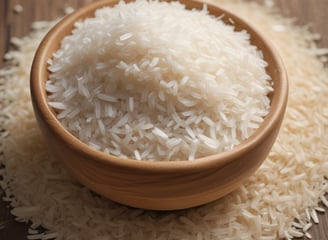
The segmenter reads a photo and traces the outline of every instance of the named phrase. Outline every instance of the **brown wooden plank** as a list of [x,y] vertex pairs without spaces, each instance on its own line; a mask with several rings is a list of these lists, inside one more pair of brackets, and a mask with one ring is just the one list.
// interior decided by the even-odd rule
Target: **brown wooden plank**
[[295,18],[297,24],[304,25],[310,25],[310,29],[314,32],[321,34],[322,38],[318,43],[318,46],[323,47],[328,47],[328,30],[327,21],[326,17],[328,16],[328,0],[310,0],[312,1],[306,0],[275,0],[276,5],[279,6],[280,11],[285,15]]
[[[2,57],[9,48],[9,40],[11,36],[23,36],[29,33],[31,22],[38,20],[48,20],[53,19],[63,13],[63,9],[67,6],[77,7],[92,1],[93,0],[5,0],[0,0],[0,7],[0,67],[4,65]],[[328,47],[328,28],[325,22],[328,8],[328,0],[274,0],[275,4],[280,8],[282,13],[287,16],[291,16],[296,18],[296,22],[302,25],[311,23],[311,29],[315,32],[322,34],[322,40],[317,43],[322,47]],[[0,230],[0,240],[16,240],[25,239],[27,229],[25,224],[15,222],[10,214],[6,204],[0,201],[0,222],[6,222],[4,229]],[[314,239],[328,239],[328,213],[319,215],[320,223],[312,228],[311,233]],[[16,4],[23,5],[23,12],[19,13],[15,13],[13,9]]]

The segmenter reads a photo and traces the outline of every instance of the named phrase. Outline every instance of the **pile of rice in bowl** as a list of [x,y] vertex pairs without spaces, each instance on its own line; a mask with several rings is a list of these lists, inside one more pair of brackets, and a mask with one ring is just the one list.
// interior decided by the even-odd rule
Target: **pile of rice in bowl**
[[122,2],[112,8],[106,7],[95,11],[95,17],[76,23],[72,34],[63,39],[60,49],[55,52],[49,63],[50,76],[46,88],[49,93],[49,105],[58,110],[57,117],[66,129],[81,140],[93,147],[114,155],[127,158],[158,160],[190,160],[229,150],[250,136],[259,126],[268,112],[270,105],[268,95],[272,90],[271,79],[264,70],[268,63],[263,60],[262,53],[251,43],[247,31],[234,31],[234,26],[225,24],[221,20],[209,15],[204,4],[203,10],[187,10],[183,4],[177,2],[141,1],[126,3]]
[[328,51],[315,48],[316,34],[311,34],[307,28],[294,26],[290,20],[276,14],[274,10],[247,1],[235,0],[211,0],[216,4],[220,4],[256,24],[276,45],[284,61],[289,76],[290,92],[288,106],[285,119],[277,140],[270,154],[258,171],[239,188],[225,197],[210,204],[182,211],[168,212],[156,212],[129,208],[97,196],[68,176],[63,166],[48,155],[34,116],[29,93],[29,75],[31,63],[38,43],[54,22],[33,23],[34,30],[26,37],[12,39],[17,49],[6,54],[6,59],[11,62],[8,68],[0,70],[0,127],[5,130],[0,132],[0,163],[6,167],[0,169],[0,185],[4,192],[2,199],[11,206],[11,212],[18,221],[29,222],[28,239],[79,239],[83,240],[96,239],[231,239],[277,239],[299,237],[310,238],[311,227],[317,223],[319,213],[327,210],[328,202],[326,195],[328,191],[328,151],[327,147],[328,137],[328,70],[316,55]]

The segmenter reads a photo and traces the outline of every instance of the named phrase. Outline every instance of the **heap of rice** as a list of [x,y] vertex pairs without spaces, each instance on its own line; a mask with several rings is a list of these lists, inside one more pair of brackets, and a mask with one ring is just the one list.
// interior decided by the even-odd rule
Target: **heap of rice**
[[191,160],[231,149],[252,134],[259,126],[269,109],[270,103],[268,95],[272,90],[270,78],[265,71],[267,64],[263,59],[260,51],[250,44],[248,32],[235,32],[233,26],[227,25],[208,14],[205,7],[202,11],[190,11],[178,2],[165,2],[141,0],[127,4],[123,2],[112,8],[106,7],[95,12],[95,17],[76,23],[72,35],[64,37],[60,48],[49,62],[50,75],[46,88],[49,93],[49,105],[59,110],[57,117],[66,129],[83,141],[93,147],[118,156],[138,159],[165,160]]
[[[296,27],[287,19],[273,13],[270,9],[244,1],[216,0],[212,2],[224,4],[226,8],[248,18],[249,21],[253,22],[273,40],[280,52],[286,65],[290,82],[290,94],[288,107],[282,129],[271,153],[259,170],[238,189],[225,197],[210,204],[196,208],[173,212],[156,212],[133,209],[119,205],[95,195],[69,177],[60,164],[48,156],[35,120],[29,94],[29,72],[32,59],[40,40],[52,23],[36,23],[34,32],[22,39],[15,38],[14,42],[18,49],[7,54],[7,59],[11,60],[10,68],[1,70],[0,85],[0,96],[8,100],[2,103],[0,124],[6,131],[0,134],[0,163],[6,166],[0,170],[3,179],[0,184],[5,193],[3,200],[11,204],[12,212],[18,221],[32,221],[29,231],[28,239],[47,239],[55,237],[61,239],[101,240],[106,239],[251,239],[290,239],[294,236],[302,236],[311,237],[308,231],[318,222],[317,212],[325,211],[328,201],[324,194],[328,191],[328,146],[328,71],[315,54],[327,51],[316,48],[313,40],[317,40],[317,34],[310,34],[306,28]],[[46,233],[37,227],[47,228]],[[39,28],[44,24],[47,28]]]

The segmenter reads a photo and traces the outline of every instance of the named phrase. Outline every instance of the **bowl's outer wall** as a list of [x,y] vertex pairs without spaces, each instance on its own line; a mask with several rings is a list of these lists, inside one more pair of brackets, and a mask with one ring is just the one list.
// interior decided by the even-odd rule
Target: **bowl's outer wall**
[[[207,203],[222,197],[240,186],[263,162],[275,141],[281,125],[286,107],[288,87],[285,72],[279,56],[271,49],[271,45],[259,35],[256,30],[250,30],[252,44],[256,45],[263,51],[265,60],[270,63],[267,70],[274,82],[275,92],[271,95],[272,101],[272,108],[278,108],[279,115],[270,113],[267,117],[272,122],[269,127],[261,127],[267,132],[254,143],[250,144],[242,151],[225,158],[229,160],[216,161],[215,157],[203,163],[180,163],[182,167],[178,167],[173,170],[169,167],[157,167],[162,164],[151,163],[144,168],[141,162],[139,167],[135,160],[128,160],[132,162],[126,165],[116,162],[118,158],[110,161],[93,159],[89,152],[94,151],[75,138],[67,144],[65,130],[58,130],[59,121],[55,119],[55,113],[50,111],[46,101],[45,82],[48,78],[48,74],[46,61],[59,46],[61,39],[66,35],[70,34],[73,27],[72,21],[61,21],[45,38],[38,49],[33,64],[31,74],[31,90],[32,100],[36,117],[51,155],[64,163],[70,173],[82,183],[97,193],[120,203],[135,207],[158,210],[171,210],[187,208]],[[100,7],[114,5],[117,1],[109,0],[97,2],[79,10],[72,15],[68,16],[73,22],[84,19]],[[235,19],[236,30],[246,29],[248,24],[225,11],[224,18],[228,23],[229,18]],[[202,3],[183,0],[185,4],[192,8],[202,8]],[[221,9],[210,6],[208,8],[211,14],[219,16],[223,13]],[[192,166],[184,169],[187,164]],[[276,79],[286,79],[280,82]],[[97,154],[103,158],[103,154]],[[279,95],[283,96],[277,99]]]
[[43,126],[43,130],[50,151],[55,158],[63,161],[70,173],[86,186],[98,193],[112,200],[128,205],[147,209],[166,210],[181,209],[201,205],[219,198],[225,195],[233,190],[245,181],[261,164],[269,152],[278,132],[278,127],[273,131],[266,140],[242,157],[238,158],[219,168],[210,168],[205,171],[195,172],[189,172],[184,174],[173,172],[160,173],[155,172],[121,168],[122,167],[115,167],[99,162],[92,161],[82,154],[80,155],[74,151],[70,146],[62,144],[62,140],[58,138],[49,132],[47,127]]

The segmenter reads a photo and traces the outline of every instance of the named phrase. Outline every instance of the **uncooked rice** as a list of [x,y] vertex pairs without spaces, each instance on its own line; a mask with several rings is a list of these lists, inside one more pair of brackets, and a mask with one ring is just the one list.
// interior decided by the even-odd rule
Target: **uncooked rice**
[[206,9],[195,11],[186,10],[183,4],[176,2],[164,2],[140,0],[132,3],[121,2],[112,8],[106,7],[99,9],[95,12],[95,17],[76,23],[71,35],[64,38],[60,47],[49,61],[50,74],[46,86],[49,104],[58,111],[57,117],[63,126],[75,136],[92,147],[121,157],[156,160],[190,160],[230,150],[247,138],[259,127],[270,108],[270,100],[268,95],[272,90],[271,77],[264,71],[268,63],[262,59],[262,54],[249,40],[249,34],[245,31],[234,31],[233,25],[226,25],[222,20],[209,15]]
[[[0,170],[2,176],[1,187],[5,191],[4,200],[9,203],[18,221],[31,221],[29,235],[54,236],[58,239],[79,239],[83,240],[96,239],[228,239],[267,239],[292,238],[303,233],[305,237],[311,238],[309,231],[315,223],[311,219],[311,212],[321,206],[328,207],[328,201],[324,194],[328,191],[328,135],[327,131],[328,119],[328,71],[317,57],[314,41],[318,36],[309,32],[307,28],[295,26],[291,20],[282,17],[270,8],[245,1],[219,0],[211,0],[245,17],[265,32],[278,48],[288,71],[290,86],[290,95],[285,119],[277,140],[270,154],[258,171],[236,190],[222,199],[200,207],[174,212],[158,212],[129,208],[99,197],[69,177],[60,163],[48,156],[33,114],[29,92],[29,69],[34,52],[42,36],[53,23],[42,22],[34,25],[37,29],[25,38],[15,40],[18,50],[10,52],[6,58],[12,60],[8,69],[1,69],[0,83],[2,100],[1,117],[1,127],[7,130],[1,133],[1,163],[6,166]],[[41,232],[39,226],[46,228],[47,232]],[[277,25],[285,27],[275,31]]]

